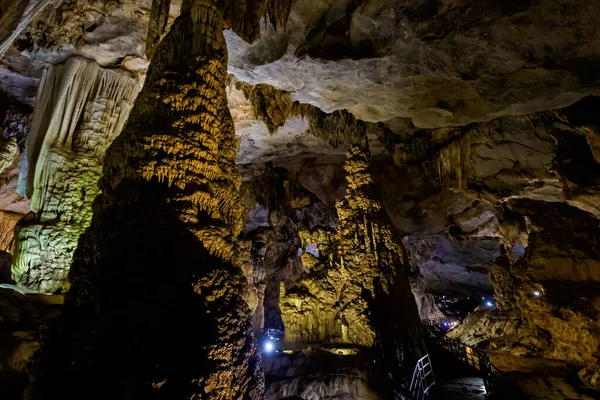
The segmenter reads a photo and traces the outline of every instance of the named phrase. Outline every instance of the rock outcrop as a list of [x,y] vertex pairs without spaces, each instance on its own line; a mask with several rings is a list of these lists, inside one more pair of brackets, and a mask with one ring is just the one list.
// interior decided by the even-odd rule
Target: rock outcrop
[[[600,328],[598,317],[600,313],[598,290],[600,283],[600,221],[598,216],[566,204],[555,204],[524,199],[513,199],[507,204],[511,209],[527,217],[531,225],[528,247],[522,262],[511,268],[514,292],[504,294],[515,299],[515,305],[522,313],[524,322],[530,327],[533,337],[544,338],[543,345],[536,349],[546,357],[576,364],[581,368],[580,376],[586,382],[600,390],[600,362],[598,355],[600,344],[597,333]],[[503,291],[503,287],[498,284],[498,290]]]
[[260,41],[249,45],[231,33],[226,34],[231,55],[230,72],[243,81],[252,84],[266,84],[291,92],[293,100],[313,105],[324,111],[347,110],[361,120],[396,124],[401,121],[423,128],[463,125],[509,115],[519,115],[567,106],[588,95],[598,93],[600,36],[596,28],[600,20],[600,9],[585,0],[562,0],[551,3],[528,1],[498,3],[494,0],[470,1],[386,1],[370,2],[297,0],[285,31],[265,29]]
[[304,248],[315,246],[318,253],[307,252],[302,255],[302,260],[309,273],[301,279],[289,290],[282,290],[280,301],[286,341],[300,348],[310,344],[334,344],[373,350],[382,367],[398,382],[402,382],[423,350],[423,345],[417,309],[408,281],[408,272],[404,269],[402,249],[396,242],[387,222],[380,204],[374,197],[372,189],[373,180],[370,170],[370,156],[364,148],[355,144],[349,151],[345,167],[347,174],[348,186],[346,197],[336,204],[339,220],[336,233],[321,230],[303,233]]
[[53,293],[65,289],[72,257],[79,237],[89,225],[92,217],[92,201],[99,193],[97,183],[102,171],[102,162],[107,148],[121,132],[139,90],[136,80],[121,71],[104,69],[94,62],[78,57],[72,57],[63,64],[48,67],[45,71],[40,86],[27,145],[28,172],[25,193],[31,200],[31,213],[18,224],[14,258],[13,277],[18,284],[29,289],[45,293]]
[[11,0],[7,1],[3,1],[0,7],[0,59],[3,56],[12,43],[18,36],[44,8],[56,1],[54,0]]
[[182,14],[157,48],[143,89],[136,102],[124,131],[112,144],[105,158],[103,175],[91,225],[80,239],[69,276],[71,287],[65,298],[65,312],[62,324],[44,341],[36,367],[33,398],[105,398],[115,393],[137,398],[147,396],[160,398],[197,397],[216,399],[237,398],[260,399],[264,390],[261,370],[248,307],[244,299],[245,278],[241,268],[233,263],[237,252],[236,239],[242,228],[241,206],[238,192],[241,181],[236,162],[236,141],[226,96],[227,50],[222,31],[227,21],[247,39],[254,39],[263,5],[250,2],[240,9],[232,3],[199,0],[186,4]]

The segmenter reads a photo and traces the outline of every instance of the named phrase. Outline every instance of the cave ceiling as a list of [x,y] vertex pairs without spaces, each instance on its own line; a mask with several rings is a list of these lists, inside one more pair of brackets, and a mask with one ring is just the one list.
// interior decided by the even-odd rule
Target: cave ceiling
[[[254,110],[251,102],[235,82],[253,85],[263,84],[284,92],[291,100],[324,113],[345,111],[366,124],[383,203],[396,229],[402,234],[411,264],[420,266],[430,291],[445,292],[458,282],[466,291],[491,292],[487,274],[502,245],[512,247],[517,258],[525,229],[514,224],[504,202],[518,196],[548,202],[566,202],[600,217],[597,198],[599,146],[598,133],[586,132],[566,122],[555,110],[570,108],[575,115],[581,107],[573,104],[600,94],[600,9],[587,0],[530,1],[402,0],[296,0],[285,28],[261,23],[261,38],[250,45],[230,30],[225,32],[229,55],[229,104],[240,143],[237,160],[246,181],[268,163],[294,170],[300,183],[331,207],[344,191],[342,164],[346,146],[329,146],[324,138],[311,134],[310,123],[303,115],[287,115],[273,134]],[[122,70],[143,85],[147,68],[146,43],[152,0],[30,0],[28,8],[46,6],[40,14],[9,16],[25,28],[9,47],[5,45],[9,32],[0,31],[4,54],[0,62],[0,90],[24,106],[33,106],[45,63],[57,64],[76,54],[107,68]],[[14,199],[14,182],[2,191],[3,211],[23,211],[23,204]],[[171,1],[169,24],[180,14],[181,0]],[[23,1],[2,1],[2,10],[13,9]],[[584,176],[577,171],[584,170],[588,180],[575,182],[573,176]],[[574,161],[573,155],[586,153],[584,162]],[[566,194],[565,181],[576,189]]]

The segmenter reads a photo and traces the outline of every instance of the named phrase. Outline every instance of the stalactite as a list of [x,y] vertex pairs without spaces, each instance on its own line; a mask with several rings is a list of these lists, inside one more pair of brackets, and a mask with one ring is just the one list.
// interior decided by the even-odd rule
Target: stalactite
[[169,13],[171,2],[171,0],[153,0],[152,5],[150,19],[147,36],[146,47],[146,55],[148,59],[152,59],[157,45],[160,41],[166,30],[169,17]]
[[34,370],[34,398],[109,398],[118,393],[128,398],[260,399],[264,389],[262,374],[247,303],[244,299],[246,280],[243,269],[246,258],[240,255],[240,245],[236,240],[243,222],[238,191],[241,181],[236,162],[237,143],[226,97],[227,49],[222,30],[229,24],[243,37],[255,37],[258,33],[257,11],[238,13],[238,2],[224,3],[205,0],[184,3],[184,11],[158,46],[148,72],[145,85],[136,102],[124,131],[113,143],[106,154],[100,187],[103,193],[96,199],[92,223],[80,240],[69,276],[72,286],[66,296],[63,324],[45,339]]
[[314,106],[292,101],[290,93],[264,84],[252,85],[239,81],[232,77],[237,89],[242,91],[252,105],[253,113],[256,118],[264,122],[271,134],[273,134],[286,123],[287,119],[293,116],[300,116],[307,119],[310,132],[318,139],[334,147],[343,146],[348,147],[359,142],[367,135],[383,138],[390,130],[382,123],[372,123],[359,120],[351,113],[346,110],[340,110],[330,113],[326,113]]
[[101,173],[104,153],[116,136],[121,132],[139,90],[137,82],[123,72],[104,69],[94,62],[78,57],[71,57],[66,63],[46,68],[41,81],[27,145],[29,172],[27,179],[27,196],[31,198],[31,209],[33,214],[18,225],[13,265],[13,277],[18,284],[33,290],[50,293],[66,288],[66,281],[73,254],[79,237],[90,223],[92,215],[91,203],[98,193],[97,183]]
[[242,90],[245,96],[250,102],[252,106],[254,116],[264,122],[271,134],[274,134],[278,128],[284,125],[289,115],[293,113],[294,105],[288,92],[278,90],[269,85],[260,84],[252,86],[239,81],[235,83],[237,90]]
[[363,147],[356,145],[348,150],[345,168],[347,175],[348,187],[345,198],[336,204],[339,220],[337,232],[333,235],[323,231],[300,234],[306,245],[317,244],[321,255],[319,259],[307,254],[302,257],[310,272],[291,289],[281,294],[280,303],[287,341],[297,345],[305,345],[311,343],[341,343],[373,348],[397,381],[401,382],[406,371],[402,367],[410,369],[423,350],[422,335],[420,331],[417,308],[409,286],[407,272],[403,268],[403,252],[401,247],[397,244],[381,205],[374,197],[372,189],[373,180],[370,170],[370,157]]
[[276,28],[280,27],[284,29],[289,16],[294,2],[294,0],[222,0],[221,4],[227,27],[231,27],[240,37],[248,42],[252,42],[259,38],[260,34],[260,20],[263,16],[267,16],[271,24]]

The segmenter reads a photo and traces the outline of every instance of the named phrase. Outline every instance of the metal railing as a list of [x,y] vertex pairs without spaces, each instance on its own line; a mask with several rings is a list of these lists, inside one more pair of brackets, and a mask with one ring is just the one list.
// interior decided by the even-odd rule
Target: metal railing
[[423,400],[428,390],[435,384],[435,380],[431,362],[428,354],[418,360],[414,371],[409,390],[411,400]]
[[435,344],[446,352],[451,354],[457,359],[478,371],[482,378],[487,392],[491,392],[497,385],[498,378],[502,375],[498,369],[490,362],[489,354],[486,351],[466,345],[459,341],[445,336],[441,330],[434,330],[433,328],[442,324],[449,320],[442,318],[422,321],[425,326],[435,339]]

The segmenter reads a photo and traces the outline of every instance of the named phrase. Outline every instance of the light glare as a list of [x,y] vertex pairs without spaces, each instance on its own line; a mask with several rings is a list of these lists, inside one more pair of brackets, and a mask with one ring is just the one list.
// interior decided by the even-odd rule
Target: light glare
[[267,340],[264,347],[266,352],[272,352],[274,350],[274,346],[272,342],[268,341]]

